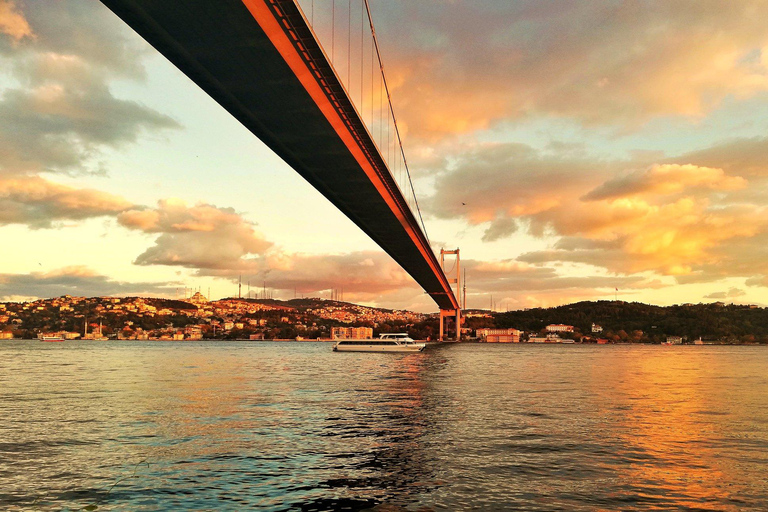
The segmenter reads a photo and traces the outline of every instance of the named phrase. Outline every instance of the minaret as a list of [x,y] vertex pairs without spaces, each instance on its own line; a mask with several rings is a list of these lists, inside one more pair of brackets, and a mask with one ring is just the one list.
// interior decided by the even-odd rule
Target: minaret
[[462,309],[466,310],[467,306],[466,305],[466,266],[464,269],[463,290]]

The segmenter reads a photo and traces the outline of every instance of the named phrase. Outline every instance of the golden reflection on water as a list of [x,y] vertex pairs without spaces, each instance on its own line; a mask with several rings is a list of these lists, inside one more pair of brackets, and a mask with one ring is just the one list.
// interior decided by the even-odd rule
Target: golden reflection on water
[[740,437],[751,433],[740,431],[742,419],[753,416],[764,399],[765,387],[742,386],[735,397],[731,386],[722,384],[742,376],[745,380],[755,376],[738,366],[737,361],[697,347],[663,347],[643,356],[619,360],[622,378],[614,380],[615,385],[601,391],[601,406],[610,411],[605,419],[611,423],[606,429],[618,434],[619,439],[627,449],[629,463],[617,466],[617,479],[630,487],[638,503],[653,502],[654,498],[673,501],[676,507],[693,509],[708,503],[719,503],[718,510],[741,510],[737,502],[728,502],[739,495],[741,490],[762,482],[754,482],[759,476],[745,471],[728,453],[738,447]]

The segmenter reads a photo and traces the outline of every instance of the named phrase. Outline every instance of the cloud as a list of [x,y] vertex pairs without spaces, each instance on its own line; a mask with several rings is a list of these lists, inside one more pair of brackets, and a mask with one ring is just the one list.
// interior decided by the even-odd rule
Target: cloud
[[127,228],[160,235],[155,241],[154,245],[138,256],[134,263],[138,265],[169,265],[195,269],[243,271],[257,264],[250,256],[263,255],[272,244],[254,229],[254,224],[246,220],[231,208],[222,208],[202,203],[190,206],[178,199],[160,200],[156,209],[133,209],[120,213],[117,217],[120,224]]
[[623,130],[632,129],[656,117],[677,116],[699,119],[716,108],[728,97],[747,98],[768,90],[768,37],[762,21],[768,17],[768,5],[758,0],[739,2],[724,10],[719,2],[699,1],[629,3],[603,1],[599,2],[545,3],[532,1],[514,2],[501,0],[482,2],[387,2],[374,10],[388,69],[396,85],[392,95],[411,136],[432,141],[444,136],[482,130],[509,119],[556,116],[573,119],[583,124],[616,126]]
[[593,275],[580,277],[562,276],[554,268],[532,265],[527,262],[509,259],[505,260],[487,261],[467,260],[461,263],[466,269],[474,289],[478,289],[485,293],[496,291],[516,294],[516,293],[578,289],[596,289],[611,290],[617,287],[624,290],[632,288],[645,288],[657,285],[641,275],[627,276]]
[[688,188],[706,188],[716,190],[729,190],[745,188],[747,184],[746,180],[740,177],[727,176],[722,169],[696,166],[697,165],[661,164],[640,171],[636,171],[626,176],[609,180],[583,197],[585,201],[590,201],[628,197],[646,194],[665,195],[679,193]]
[[723,169],[729,174],[737,174],[751,179],[756,178],[768,178],[768,137],[751,137],[726,140],[704,149],[686,153],[678,157],[668,159],[673,162],[685,162],[701,166],[710,166]]
[[[518,143],[477,144],[451,156],[452,165],[437,178],[433,196],[422,202],[430,213],[440,218],[450,218],[463,217],[473,224],[495,221],[505,228],[511,227],[502,223],[505,216],[523,216],[545,211],[559,204],[566,198],[580,195],[584,189],[596,186],[604,179],[610,177],[611,163],[569,156],[542,153],[527,145]],[[485,236],[499,235],[504,232],[511,233],[509,229],[500,229],[497,224],[495,231]]]
[[768,229],[764,229],[753,237],[735,238],[729,240],[727,244],[722,244],[711,249],[711,260],[704,263],[693,266],[690,273],[677,277],[678,281],[682,283],[708,282],[727,277],[748,277],[751,283],[755,279],[759,280],[761,275],[768,275]]
[[[557,147],[542,151],[517,143],[477,145],[474,149],[451,157],[452,166],[436,178],[434,196],[425,203],[429,212],[441,218],[461,218],[471,225],[488,224],[483,241],[499,240],[514,233],[514,228],[521,228],[536,236],[555,236],[561,240],[550,249],[523,254],[519,260],[530,263],[574,262],[602,267],[613,273],[657,272],[663,275],[686,276],[713,269],[724,261],[723,250],[732,258],[737,258],[728,248],[741,239],[754,241],[744,243],[753,246],[757,236],[768,230],[768,210],[757,190],[768,191],[768,186],[752,178],[752,183],[730,170],[703,165],[669,163],[641,164],[648,155],[637,156],[641,160],[604,161],[576,152],[557,153]],[[752,197],[742,196],[748,189]]]
[[22,39],[26,37],[32,37],[33,33],[28,23],[23,14],[18,11],[16,5],[11,0],[0,0],[0,33],[4,34],[10,37],[14,43],[18,43]]
[[88,63],[78,57],[55,54],[35,55],[26,76],[32,77],[30,85],[22,89],[6,89],[0,100],[0,173],[7,175],[46,172],[88,173],[88,165],[103,147],[119,147],[136,141],[142,132],[180,127],[171,118],[131,101],[119,99],[113,96],[103,78],[91,74]]
[[[25,59],[50,53],[66,56],[75,56],[87,62],[92,72],[111,77],[141,79],[146,76],[142,60],[152,52],[151,47],[141,39],[115,15],[99,3],[92,0],[51,1],[47,0],[24,0],[22,13],[18,7],[14,12],[22,16],[34,38],[26,37],[17,42],[0,37],[0,55],[5,54],[20,60],[23,69]],[[17,20],[14,24],[26,32],[27,28]],[[0,0],[0,5],[10,5],[6,0]]]
[[[668,204],[656,205],[643,201],[635,203],[626,201],[605,203],[588,212],[581,204],[573,203],[570,215],[563,210],[547,212],[536,220],[554,226],[555,232],[572,237],[581,237],[598,242],[609,242],[608,247],[597,245],[591,248],[566,249],[557,247],[553,250],[522,255],[520,260],[533,262],[574,261],[606,267],[609,271],[629,273],[651,270],[668,275],[683,275],[692,273],[703,266],[716,266],[722,263],[717,254],[720,249],[741,239],[751,240],[765,229],[768,220],[764,209],[752,206],[721,208],[711,208],[706,200],[687,197]],[[723,266],[731,272],[736,268]]]
[[748,286],[753,286],[768,287],[768,275],[758,275],[750,278],[746,280],[745,284]]
[[735,298],[740,297],[746,295],[746,291],[733,287],[726,292],[717,292],[706,295],[705,298],[714,299],[718,299]]
[[[41,172],[92,173],[100,152],[106,148],[118,148],[137,141],[141,133],[180,128],[179,124],[170,117],[133,101],[117,98],[108,87],[115,78],[143,79],[144,73],[140,58],[146,53],[146,44],[136,46],[136,36],[129,37],[123,24],[113,15],[100,6],[87,2],[52,2],[32,1],[25,4],[25,16],[36,37],[13,40],[13,45],[0,36],[0,55],[7,58],[2,69],[6,77],[18,83],[3,89],[0,98],[0,175],[36,174]],[[10,4],[4,3],[0,14],[7,12]]]
[[302,295],[317,296],[329,290],[343,290],[345,300],[381,303],[391,300],[391,296],[412,296],[420,294],[418,284],[393,260],[383,251],[363,251],[340,254],[315,254],[287,253],[276,248],[272,248],[258,258],[250,258],[242,260],[239,265],[212,267],[199,267],[197,274],[203,276],[216,277],[235,281],[241,278],[252,283],[265,283],[271,289],[281,290],[291,295],[296,292]]
[[609,275],[603,272],[597,272],[593,269],[589,272],[582,271],[580,276],[564,274],[552,267],[545,267],[513,259],[482,261],[469,259],[461,262],[467,273],[468,296],[467,301],[469,308],[489,308],[492,298],[498,309],[512,309],[530,307],[547,307],[584,300],[603,299],[614,296],[615,288],[619,289],[622,296],[632,295],[643,290],[664,288],[672,284],[647,275],[642,274],[630,275]]
[[418,288],[415,282],[400,266],[385,253],[377,251],[362,251],[338,255],[328,254],[313,255],[305,254],[272,254],[267,257],[265,268],[257,274],[257,278],[268,280],[271,286],[284,289],[313,290],[344,289],[345,295],[371,298],[383,293],[396,291],[405,288]]
[[518,230],[517,222],[514,218],[508,217],[502,217],[493,221],[492,221],[489,227],[485,232],[481,240],[485,242],[490,242],[510,236]]
[[91,269],[81,266],[72,266],[53,270],[49,272],[33,272],[29,274],[0,274],[0,300],[23,300],[53,297],[65,295],[90,296],[125,295],[131,294],[136,295],[173,296],[179,283],[163,282],[145,282],[131,283],[114,280],[106,276],[97,274]]
[[134,263],[138,265],[159,265],[176,266],[192,269],[200,276],[237,280],[242,276],[243,280],[260,283],[265,281],[270,288],[292,293],[296,291],[306,296],[333,289],[343,289],[347,300],[377,301],[386,300],[386,296],[404,290],[413,295],[418,288],[415,282],[398,264],[382,251],[363,251],[344,254],[312,254],[288,253],[279,249],[255,230],[254,225],[232,209],[206,204],[189,205],[178,199],[161,200],[156,208],[134,208],[117,214],[118,222],[126,228],[157,236],[153,245],[137,257]]
[[26,224],[33,228],[51,228],[53,222],[65,220],[80,220],[93,217],[114,215],[131,207],[131,203],[118,196],[92,189],[79,189],[59,184],[36,177],[13,179],[0,179],[0,225],[9,224]]

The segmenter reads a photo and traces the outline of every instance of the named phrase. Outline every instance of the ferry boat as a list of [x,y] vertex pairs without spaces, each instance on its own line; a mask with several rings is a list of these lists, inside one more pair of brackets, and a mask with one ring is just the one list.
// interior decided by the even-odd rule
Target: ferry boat
[[39,333],[37,337],[39,341],[48,342],[63,342],[64,340],[63,336],[62,336],[58,334],[47,334]]
[[368,352],[420,352],[425,348],[426,343],[420,342],[416,342],[405,333],[389,333],[385,334],[381,334],[378,339],[347,339],[339,340],[333,347],[333,351]]

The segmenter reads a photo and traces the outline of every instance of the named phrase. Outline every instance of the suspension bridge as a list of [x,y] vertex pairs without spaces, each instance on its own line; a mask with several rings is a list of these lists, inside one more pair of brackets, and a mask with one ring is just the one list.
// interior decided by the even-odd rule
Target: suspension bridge
[[450,284],[459,285],[458,278],[448,278],[431,247],[418,204],[392,102],[368,0],[282,0],[186,0],[182,2],[150,0],[100,0],[270,148],[376,242],[430,295],[440,309],[440,334],[443,338],[443,318],[454,317],[458,340],[461,306]]

